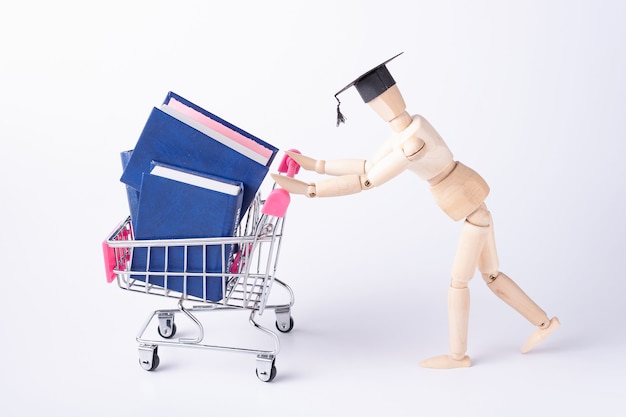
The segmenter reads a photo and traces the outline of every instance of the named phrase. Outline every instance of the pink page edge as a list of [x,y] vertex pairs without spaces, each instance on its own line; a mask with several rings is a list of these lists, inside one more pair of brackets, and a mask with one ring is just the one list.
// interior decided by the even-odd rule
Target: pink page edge
[[266,148],[260,144],[250,139],[205,115],[189,107],[173,98],[171,98],[167,105],[173,109],[217,132],[244,146],[262,156],[268,159],[272,156],[272,151]]

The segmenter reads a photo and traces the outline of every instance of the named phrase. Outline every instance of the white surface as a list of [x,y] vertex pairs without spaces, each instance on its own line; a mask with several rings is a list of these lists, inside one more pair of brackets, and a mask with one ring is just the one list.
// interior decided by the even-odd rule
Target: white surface
[[[523,1],[313,2],[307,7],[295,2],[110,1],[102,4],[64,0],[12,3],[1,10],[0,118],[2,215],[5,235],[0,244],[3,268],[0,414],[9,416],[62,414],[99,416],[208,414],[223,415],[367,415],[491,416],[592,414],[606,416],[623,415],[626,335],[624,297],[624,142],[626,5],[622,2]],[[560,316],[562,328],[528,356],[517,352],[533,328],[487,290],[478,275],[473,282],[469,348],[475,366],[464,370],[436,371],[419,368],[418,361],[447,351],[446,290],[459,227],[436,208],[426,186],[408,173],[377,190],[341,199],[313,200],[293,197],[278,276],[292,285],[296,294],[295,331],[283,336],[276,381],[268,385],[256,380],[252,356],[181,349],[161,349],[161,365],[155,373],[144,372],[138,365],[134,335],[151,309],[175,306],[166,300],[127,293],[105,283],[99,243],[127,212],[118,152],[132,148],[150,111],[172,90],[283,149],[295,148],[317,158],[368,157],[389,131],[352,88],[341,96],[347,125],[335,129],[335,93],[359,74],[400,51],[405,53],[388,66],[404,94],[410,111],[424,115],[444,137],[457,158],[480,172],[493,189],[487,202],[495,218],[501,267],[551,315]],[[216,316],[217,333],[255,337],[244,315]],[[273,326],[270,313],[262,319]]]

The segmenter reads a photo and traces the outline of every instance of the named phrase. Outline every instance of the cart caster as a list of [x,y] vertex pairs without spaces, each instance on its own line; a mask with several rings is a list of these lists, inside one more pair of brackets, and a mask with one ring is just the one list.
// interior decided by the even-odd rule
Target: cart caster
[[289,332],[293,329],[294,323],[293,319],[291,316],[289,308],[278,308],[275,310],[276,318],[276,328],[281,332],[285,333]]
[[256,374],[259,379],[264,382],[270,382],[276,377],[277,371],[275,364],[275,357],[272,355],[257,355],[257,365]]
[[167,339],[171,338],[175,335],[177,330],[176,325],[175,323],[172,323],[171,326],[162,327],[160,324],[157,329],[159,335],[163,338]]
[[139,345],[139,360],[140,366],[144,369],[148,371],[152,371],[156,369],[160,364],[160,360],[158,354],[158,346],[154,345]]
[[171,338],[175,335],[176,331],[176,325],[174,322],[174,314],[170,313],[159,313],[158,318],[159,322],[157,330],[159,335],[164,338],[167,339]]
[[292,317],[289,317],[288,323],[287,321],[281,321],[277,320],[275,324],[276,324],[276,328],[281,332],[286,333],[290,332],[293,328],[294,324],[294,321]]

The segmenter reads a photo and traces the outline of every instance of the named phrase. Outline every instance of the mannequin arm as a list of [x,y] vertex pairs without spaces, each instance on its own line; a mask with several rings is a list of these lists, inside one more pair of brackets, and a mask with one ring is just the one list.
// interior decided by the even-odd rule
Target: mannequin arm
[[320,174],[325,174],[333,176],[338,176],[354,174],[364,174],[370,169],[379,161],[389,154],[392,150],[392,140],[388,139],[383,146],[379,148],[373,158],[368,160],[356,159],[343,159],[324,161],[326,160],[319,160],[297,153],[289,151],[284,152],[293,159],[303,168],[310,171],[314,171]]
[[293,159],[303,168],[310,171],[314,171],[320,174],[325,174],[335,176],[354,174],[364,174],[367,161],[359,159],[343,159],[326,161],[324,160],[318,160],[301,154],[285,151],[289,156]]
[[[392,149],[390,143],[385,145],[376,155],[377,163],[373,163],[357,160],[336,160],[330,165],[324,161],[319,161],[296,154],[289,155],[305,169],[314,170],[320,173],[328,173],[328,168],[332,166],[332,171],[337,177],[323,180],[313,183],[305,183],[301,181],[283,176],[272,174],[272,178],[282,187],[291,193],[302,194],[312,197],[325,197],[349,195],[381,185],[403,172],[421,149],[423,142],[416,137],[412,136],[399,147]],[[363,169],[356,169],[359,165],[354,162],[362,163]],[[416,151],[416,143],[420,146]],[[346,175],[340,175],[343,171]]]
[[389,181],[407,169],[411,161],[403,148],[397,148],[390,152],[376,163],[368,167],[366,175],[367,177],[365,184],[368,188],[379,186]]

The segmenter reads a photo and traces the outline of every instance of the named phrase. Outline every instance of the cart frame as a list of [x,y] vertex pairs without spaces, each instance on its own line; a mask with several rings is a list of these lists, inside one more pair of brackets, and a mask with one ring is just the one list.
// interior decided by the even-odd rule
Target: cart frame
[[[278,215],[267,214],[263,209],[265,203],[258,195],[243,217],[234,238],[165,239],[161,240],[134,240],[132,224],[130,217],[120,223],[103,243],[108,282],[116,281],[119,288],[133,292],[178,299],[177,309],[158,309],[150,314],[136,336],[141,367],[149,371],[155,370],[160,362],[158,351],[159,346],[194,348],[236,352],[256,355],[256,374],[261,381],[268,382],[273,380],[276,375],[275,359],[280,350],[280,341],[277,333],[257,323],[256,316],[261,316],[266,309],[274,310],[276,318],[276,329],[283,333],[291,332],[294,322],[290,312],[295,300],[292,288],[275,277],[283,234],[284,212]],[[250,310],[249,323],[272,339],[273,348],[269,350],[234,346],[204,344],[204,328],[197,314],[217,310]],[[219,272],[207,272],[167,271],[167,261],[164,270],[155,271],[150,268],[150,253],[156,249],[165,250],[165,259],[169,250],[183,248],[186,260],[188,249],[202,247],[205,254],[208,247],[219,247],[224,261]],[[175,317],[181,314],[192,321],[195,328],[195,337],[173,338],[176,332]],[[207,300],[207,280],[221,278],[221,298],[217,301]],[[289,300],[281,304],[267,304],[274,284],[282,288]],[[132,269],[136,248],[148,248],[141,253],[146,253],[145,272]],[[189,294],[187,282],[192,279],[203,279],[203,297]],[[146,337],[147,330],[156,320],[159,339]],[[168,280],[182,279],[182,291],[169,289]],[[162,286],[152,283],[154,275],[163,278]],[[184,303],[193,303],[189,308]]]

